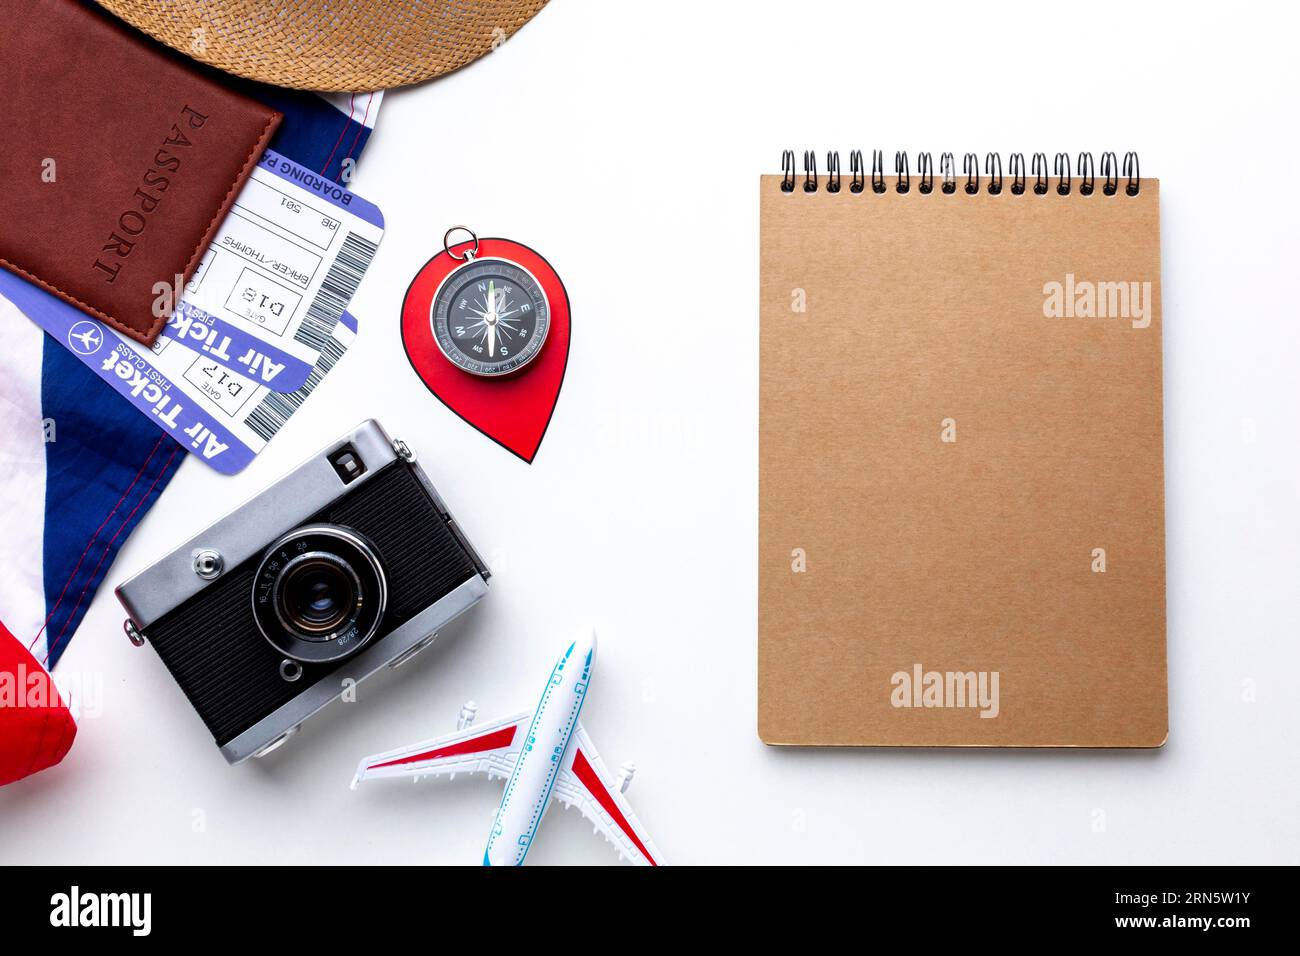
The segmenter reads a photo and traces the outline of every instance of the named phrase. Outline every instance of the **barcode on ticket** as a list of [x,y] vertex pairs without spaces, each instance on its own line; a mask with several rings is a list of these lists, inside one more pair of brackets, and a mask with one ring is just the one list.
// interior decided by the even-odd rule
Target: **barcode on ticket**
[[247,417],[246,424],[262,441],[269,441],[283,426],[291,415],[296,411],[345,352],[345,346],[331,334],[324,338],[320,347],[321,353],[303,386],[296,391],[285,393],[270,391]]
[[294,336],[295,340],[323,353],[329,346],[335,328],[348,305],[376,252],[377,244],[350,232],[345,238],[337,257],[331,265],[299,328]]

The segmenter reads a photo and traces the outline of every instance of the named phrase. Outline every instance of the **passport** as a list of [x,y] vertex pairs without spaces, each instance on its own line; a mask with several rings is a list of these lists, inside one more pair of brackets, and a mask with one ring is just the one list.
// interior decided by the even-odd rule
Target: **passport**
[[176,305],[170,295],[188,281],[281,120],[281,114],[227,87],[205,70],[100,11],[73,0],[0,0],[0,88],[5,89],[6,107],[0,137],[0,264],[138,342],[152,345]]

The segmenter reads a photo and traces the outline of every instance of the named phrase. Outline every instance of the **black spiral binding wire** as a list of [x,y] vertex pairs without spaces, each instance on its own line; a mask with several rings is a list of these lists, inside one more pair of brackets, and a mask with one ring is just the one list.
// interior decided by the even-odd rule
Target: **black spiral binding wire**
[[949,152],[945,152],[941,154],[940,163],[940,169],[943,180],[941,190],[942,194],[953,194],[956,190],[956,181],[953,154]]
[[[1068,152],[1056,152],[1049,179],[1047,153],[1035,152],[1027,166],[1023,152],[1008,155],[1009,194],[1043,196],[1050,192],[1050,180],[1055,178],[1057,195],[1067,196],[1076,191],[1085,198],[1098,193],[1107,197],[1119,196],[1122,179],[1126,197],[1138,197],[1141,187],[1138,153],[1126,152],[1121,165],[1115,152],[1105,151],[1096,164],[1092,153],[1080,152],[1073,167]],[[1002,195],[1004,186],[1002,155],[992,152],[985,154],[982,177],[979,156],[973,152],[963,154],[961,191],[970,196],[983,191],[992,196]],[[939,196],[958,193],[958,178],[953,152],[942,152],[938,164]],[[924,196],[935,192],[935,165],[930,152],[916,153],[917,191]],[[862,150],[852,150],[849,157],[850,194],[867,192],[867,171]],[[895,152],[895,192],[908,195],[913,189],[908,152]],[[842,188],[840,156],[838,151],[827,151],[825,186],[828,193],[839,193]],[[820,188],[815,151],[803,151],[803,193],[816,193]],[[798,177],[795,151],[785,149],[782,156],[782,192],[795,193]],[[873,150],[870,174],[870,193],[886,193],[883,150]]]
[[1025,176],[1025,167],[1023,154],[1017,153],[1012,153],[1009,158],[1008,168],[1012,181],[1010,189],[1013,195],[1022,195],[1025,190],[1026,181]]

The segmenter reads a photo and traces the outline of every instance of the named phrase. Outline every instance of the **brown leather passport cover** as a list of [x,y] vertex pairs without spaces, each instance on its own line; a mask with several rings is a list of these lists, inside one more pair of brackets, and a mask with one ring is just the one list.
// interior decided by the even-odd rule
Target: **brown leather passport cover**
[[152,41],[101,12],[73,0],[0,0],[0,85],[6,101],[0,123],[0,264],[135,339],[151,345],[166,319],[153,313],[161,282],[174,289],[188,280],[215,232],[278,125],[282,115],[228,89]]

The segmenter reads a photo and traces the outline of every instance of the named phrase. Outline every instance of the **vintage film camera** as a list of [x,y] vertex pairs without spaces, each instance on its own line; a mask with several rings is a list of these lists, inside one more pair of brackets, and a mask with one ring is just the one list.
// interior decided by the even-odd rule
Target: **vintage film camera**
[[367,421],[245,504],[115,589],[129,616],[125,627],[134,644],[151,643],[231,763],[267,753],[285,741],[307,719],[350,686],[385,666],[398,667],[431,643],[438,629],[486,595],[490,573],[403,442],[391,440],[375,421]]

